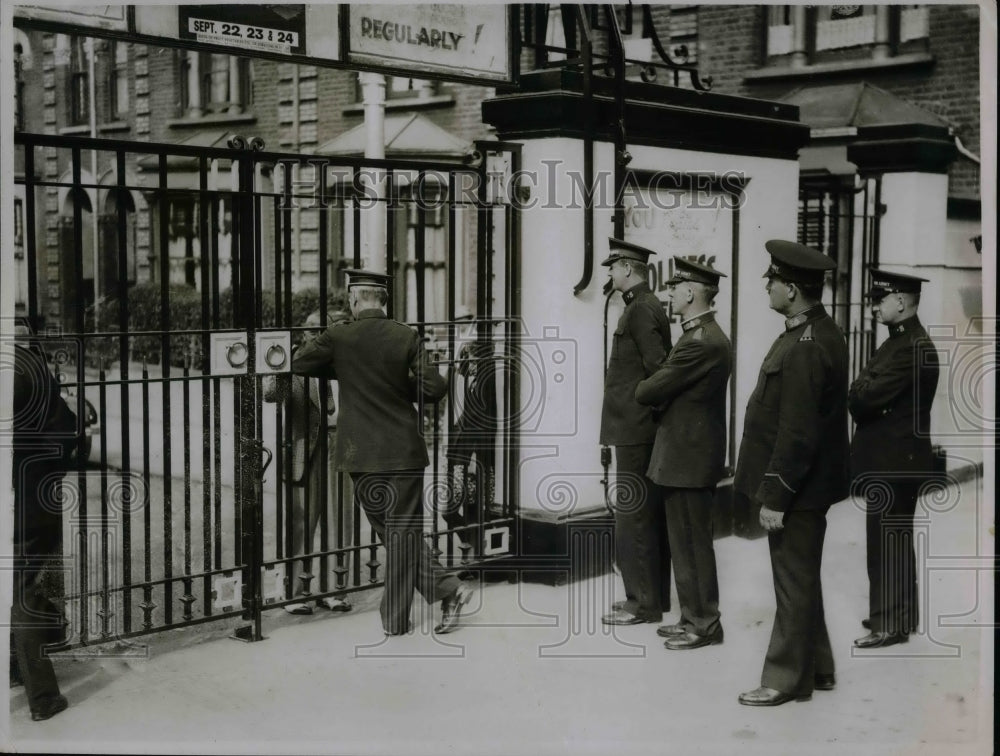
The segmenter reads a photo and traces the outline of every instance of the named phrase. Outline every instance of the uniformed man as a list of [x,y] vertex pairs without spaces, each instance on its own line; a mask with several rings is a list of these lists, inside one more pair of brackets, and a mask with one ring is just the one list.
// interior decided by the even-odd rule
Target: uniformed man
[[667,281],[672,312],[681,318],[682,334],[660,370],[638,384],[635,397],[640,403],[656,408],[661,414],[647,476],[662,488],[670,550],[681,613],[677,623],[657,628],[668,650],[692,649],[724,641],[719,609],[719,594],[711,518],[716,486],[724,472],[727,432],[726,392],[731,370],[731,344],[716,322],[712,305],[722,273],[710,267],[675,256],[673,277]]
[[63,554],[63,477],[69,468],[71,454],[78,444],[82,428],[61,395],[59,384],[49,370],[43,352],[30,344],[30,333],[25,326],[18,325],[17,332],[20,341],[14,345],[13,406],[13,447],[14,531],[12,542],[14,553],[13,604],[11,608],[11,643],[18,670],[25,687],[32,721],[46,720],[66,709],[69,701],[61,694],[47,646],[62,641],[62,614],[43,589],[45,570]]
[[333,325],[294,353],[291,368],[293,373],[338,380],[341,406],[334,460],[336,468],[350,473],[357,498],[386,549],[385,588],[381,603],[381,618],[386,635],[400,635],[410,631],[410,613],[415,587],[430,604],[442,601],[442,620],[434,632],[447,633],[456,629],[463,606],[472,598],[472,588],[436,563],[423,538],[423,506],[424,470],[429,461],[415,401],[439,401],[448,391],[448,382],[430,365],[418,334],[407,326],[387,318],[385,311],[389,276],[368,271],[348,270],[348,296],[354,322]]
[[820,575],[827,509],[848,494],[847,380],[848,356],[844,337],[821,303],[825,271],[835,269],[835,261],[813,249],[793,242],[772,240],[765,245],[773,260],[765,274],[771,307],[785,317],[785,330],[773,344],[763,362],[756,387],[748,402],[734,485],[736,493],[760,506],[759,522],[767,532],[777,607],[759,688],[739,695],[740,704],[772,707],[793,699],[808,700],[814,689],[827,690],[835,686],[834,664],[825,622]]
[[850,387],[848,396],[849,410],[856,424],[851,450],[852,493],[866,499],[867,566],[869,579],[869,620],[865,623],[871,633],[853,642],[860,649],[904,643],[918,625],[918,599],[912,527],[918,493],[934,466],[929,434],[930,412],[939,377],[939,356],[917,315],[922,278],[873,268],[870,294],[876,319],[889,328],[889,335]]
[[670,609],[670,559],[665,520],[658,491],[647,477],[656,429],[652,411],[634,400],[637,384],[656,370],[671,347],[669,323],[661,302],[649,289],[647,262],[654,251],[611,237],[609,255],[601,264],[609,268],[613,289],[621,292],[626,307],[617,324],[606,374],[600,437],[601,444],[615,447],[618,499],[615,511],[615,537],[616,559],[624,584],[626,600],[615,604],[601,619],[607,625],[627,625],[661,621],[663,612]]

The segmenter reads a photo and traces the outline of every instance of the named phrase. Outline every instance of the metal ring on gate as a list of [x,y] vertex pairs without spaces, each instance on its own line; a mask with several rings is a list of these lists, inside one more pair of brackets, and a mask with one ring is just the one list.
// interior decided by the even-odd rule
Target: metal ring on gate
[[276,370],[284,367],[287,361],[287,355],[285,349],[280,344],[272,344],[267,350],[264,358],[267,365],[271,368]]
[[246,344],[242,342],[235,342],[228,347],[226,354],[227,360],[232,367],[237,368],[241,367],[246,364],[249,354]]

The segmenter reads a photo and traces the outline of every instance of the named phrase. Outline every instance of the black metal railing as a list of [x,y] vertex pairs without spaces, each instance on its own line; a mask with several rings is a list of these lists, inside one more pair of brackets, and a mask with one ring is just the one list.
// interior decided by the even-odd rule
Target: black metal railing
[[[517,509],[518,407],[516,207],[502,194],[488,195],[485,171],[492,155],[503,151],[516,171],[517,146],[480,142],[478,164],[375,160],[266,152],[258,140],[234,140],[228,149],[19,133],[14,140],[23,157],[29,316],[78,417],[93,408],[94,421],[65,480],[64,600],[75,646],[239,617],[253,622],[248,638],[259,638],[263,611],[301,600],[349,594],[382,584],[382,549],[356,510],[348,478],[326,464],[334,438],[323,413],[315,440],[308,440],[304,452],[319,461],[315,486],[299,486],[293,475],[296,417],[284,401],[264,402],[266,373],[256,370],[255,336],[304,332],[302,321],[314,308],[326,313],[337,301],[342,267],[361,264],[363,203],[372,199],[362,176],[375,172],[386,179],[386,263],[409,270],[393,305],[425,338],[440,369],[450,368],[451,393],[445,403],[425,408],[430,467],[427,474],[432,542],[445,563],[468,568],[506,557],[513,549],[510,524]],[[469,478],[456,505],[453,447],[472,395],[496,417],[472,429],[473,454],[463,467]],[[120,213],[114,235],[87,221],[108,191],[132,196],[134,209]],[[227,370],[219,345],[228,332],[247,334],[245,370]],[[139,281],[102,292],[100,241],[114,236],[116,282]],[[113,180],[101,184],[84,181],[84,161],[92,152]],[[317,521],[315,540],[292,533],[301,517]],[[171,225],[171,208],[182,202],[193,212],[186,224]],[[93,289],[70,288],[65,278],[88,273],[96,283]],[[469,293],[475,314],[470,320],[457,318],[457,306]],[[433,185],[436,208],[428,207],[418,188]],[[320,165],[316,183],[292,182]],[[332,387],[313,382],[313,390],[325,401]],[[457,270],[475,270],[474,283],[458,278]],[[463,516],[449,523],[443,516],[457,506]],[[469,182],[480,182],[475,193],[461,190]],[[135,274],[126,269],[128,258],[137,260]]]

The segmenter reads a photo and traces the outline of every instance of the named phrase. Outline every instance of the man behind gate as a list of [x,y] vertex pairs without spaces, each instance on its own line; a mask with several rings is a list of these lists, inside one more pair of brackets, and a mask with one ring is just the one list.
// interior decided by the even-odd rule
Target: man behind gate
[[652,454],[656,425],[651,408],[640,405],[634,397],[637,384],[656,370],[671,348],[669,322],[661,303],[648,286],[647,263],[654,251],[611,237],[609,256],[601,264],[608,267],[613,288],[621,293],[626,306],[615,330],[611,354],[606,373],[600,437],[601,444],[615,447],[618,497],[615,508],[615,552],[624,585],[626,600],[615,604],[601,622],[611,625],[629,625],[661,621],[663,612],[670,610],[670,556],[664,514],[657,487],[646,476]]
[[735,493],[760,505],[759,523],[767,532],[776,601],[776,612],[759,688],[740,694],[739,703],[752,706],[775,706],[794,699],[809,700],[814,689],[827,690],[834,688],[834,663],[825,621],[821,582],[821,565],[828,507],[846,497],[848,490],[847,389],[848,359],[845,337],[821,304],[825,272],[836,267],[834,260],[816,250],[790,241],[772,240],[765,245],[773,260],[765,274],[770,307],[785,317],[784,330],[764,358],[756,386],[748,402],[734,485]]
[[447,393],[449,383],[431,366],[416,331],[385,316],[389,276],[368,271],[347,270],[350,307],[355,320],[346,324],[335,324],[294,353],[292,363],[293,373],[339,381],[341,409],[334,459],[335,467],[351,474],[357,498],[385,548],[385,589],[381,603],[381,618],[386,635],[401,635],[411,631],[410,614],[415,587],[429,604],[442,601],[442,619],[434,631],[443,634],[456,629],[462,607],[473,597],[471,588],[436,562],[423,538],[424,468],[430,463],[415,404],[418,400],[437,401]]
[[853,643],[861,649],[905,643],[918,624],[917,578],[913,540],[913,521],[919,490],[932,470],[934,461],[929,434],[930,412],[939,377],[939,357],[916,313],[923,278],[873,269],[870,294],[876,319],[889,329],[888,339],[881,345],[850,388],[848,396],[849,409],[856,425],[851,451],[852,493],[866,499],[867,567],[870,587],[869,619],[862,622],[871,632]]

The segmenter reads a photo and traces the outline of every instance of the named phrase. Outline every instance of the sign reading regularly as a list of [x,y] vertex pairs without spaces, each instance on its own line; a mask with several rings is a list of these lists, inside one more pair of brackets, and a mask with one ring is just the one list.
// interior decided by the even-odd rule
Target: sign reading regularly
[[303,54],[305,50],[305,35],[306,17],[304,4],[272,5],[185,5],[179,6],[179,38],[198,42],[242,49],[283,54]]
[[349,19],[349,48],[346,55],[347,61],[365,64],[414,68],[416,73],[422,70],[507,81],[510,77],[508,10],[504,5],[460,5],[438,4],[398,5],[352,5],[346,6]]

